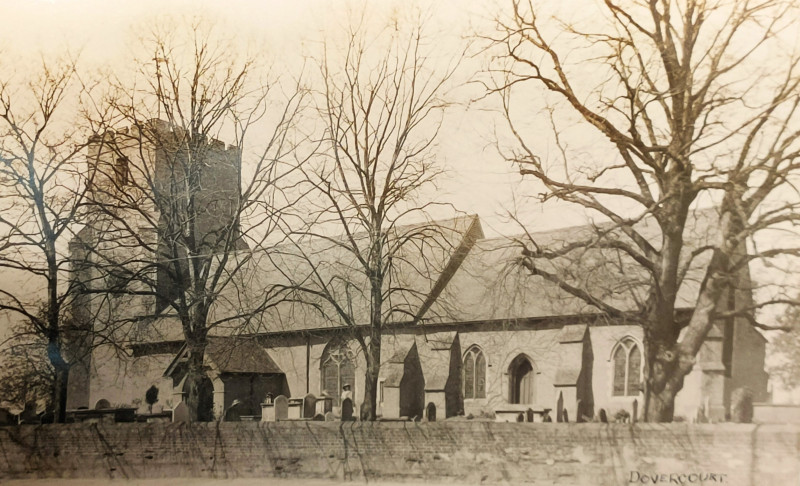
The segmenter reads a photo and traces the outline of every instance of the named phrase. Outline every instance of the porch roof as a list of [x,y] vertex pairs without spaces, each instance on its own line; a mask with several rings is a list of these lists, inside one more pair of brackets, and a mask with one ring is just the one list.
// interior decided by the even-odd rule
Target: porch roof
[[[207,340],[205,351],[205,362],[219,373],[258,374],[283,374],[284,372],[273,360],[268,353],[255,339],[249,338],[224,337],[210,336]],[[189,347],[185,343],[165,371],[164,376],[172,376],[179,364],[185,362],[189,354]]]

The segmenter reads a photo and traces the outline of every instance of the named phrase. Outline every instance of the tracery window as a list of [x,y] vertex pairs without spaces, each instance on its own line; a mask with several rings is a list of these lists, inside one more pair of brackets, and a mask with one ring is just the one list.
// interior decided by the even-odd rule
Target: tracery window
[[486,398],[486,361],[482,351],[478,346],[473,346],[466,352],[463,362],[463,390],[465,399],[482,398]]
[[350,385],[351,389],[351,396],[354,396],[355,373],[354,356],[345,343],[337,342],[331,342],[325,349],[321,358],[321,391],[332,397],[334,406],[340,406],[343,385]]
[[641,383],[641,365],[642,361],[640,348],[632,338],[625,338],[617,344],[612,355],[613,365],[613,396],[635,396],[639,394]]

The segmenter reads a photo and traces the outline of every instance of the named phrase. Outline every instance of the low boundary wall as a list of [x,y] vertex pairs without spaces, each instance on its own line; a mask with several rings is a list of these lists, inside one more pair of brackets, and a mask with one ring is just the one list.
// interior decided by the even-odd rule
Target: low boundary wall
[[15,478],[62,478],[255,477],[308,477],[353,480],[447,481],[475,483],[622,485],[626,484],[701,484],[768,485],[800,484],[800,426],[724,424],[704,425],[680,424],[543,424],[446,421],[431,423],[396,422],[378,423],[285,422],[273,423],[82,424],[0,427],[0,480]]

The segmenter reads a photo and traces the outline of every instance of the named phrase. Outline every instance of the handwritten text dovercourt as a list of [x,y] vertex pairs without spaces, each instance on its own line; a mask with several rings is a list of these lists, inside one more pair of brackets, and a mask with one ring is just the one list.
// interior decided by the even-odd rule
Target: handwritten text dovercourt
[[661,473],[644,473],[637,471],[631,471],[630,476],[629,483],[648,484],[666,483],[677,484],[686,484],[710,482],[725,483],[727,474],[713,473],[671,473],[667,474]]

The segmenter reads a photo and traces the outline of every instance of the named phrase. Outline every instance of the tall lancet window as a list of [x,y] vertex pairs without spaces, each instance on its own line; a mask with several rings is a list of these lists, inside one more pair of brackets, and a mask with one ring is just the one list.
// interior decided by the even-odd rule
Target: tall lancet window
[[635,396],[639,394],[641,383],[641,372],[642,356],[639,347],[633,339],[629,338],[625,338],[616,345],[612,355],[613,367],[613,396]]
[[476,346],[472,346],[467,352],[464,357],[463,366],[463,391],[465,399],[486,398],[486,362],[484,354],[480,348]]

